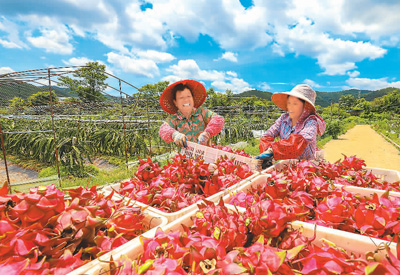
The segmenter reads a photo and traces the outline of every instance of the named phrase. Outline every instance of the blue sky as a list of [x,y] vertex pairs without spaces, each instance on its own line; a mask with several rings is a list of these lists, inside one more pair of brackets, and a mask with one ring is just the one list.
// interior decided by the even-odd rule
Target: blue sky
[[157,0],[153,1],[127,0],[0,0],[0,74],[30,69],[76,65],[83,65],[89,61],[98,61],[106,65],[109,72],[139,87],[161,81],[175,81],[188,78],[200,81],[208,88],[212,87],[221,93],[230,88],[235,93],[253,89],[275,92],[287,91],[297,84],[306,83],[319,91],[337,91],[351,88],[375,90],[387,87],[400,87],[400,26],[399,22],[400,0],[341,0],[331,1],[309,0],[305,1],[297,0]]

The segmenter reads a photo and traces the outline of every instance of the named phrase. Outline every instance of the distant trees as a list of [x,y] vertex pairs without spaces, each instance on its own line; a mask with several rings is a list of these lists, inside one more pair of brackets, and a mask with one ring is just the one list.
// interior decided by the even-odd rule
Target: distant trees
[[83,102],[96,102],[103,101],[105,97],[102,92],[106,89],[107,85],[104,81],[108,78],[105,72],[106,66],[98,63],[99,62],[88,62],[85,67],[80,68],[73,73],[73,78],[66,76],[62,76],[58,78],[61,86],[69,88],[71,91],[76,93]]
[[50,98],[50,92],[48,91],[44,91],[38,92],[30,96],[25,100],[27,101],[29,106],[44,105],[50,104],[51,102],[55,103],[59,100],[54,90],[51,91],[51,97],[53,98]]
[[357,100],[354,96],[349,94],[350,95],[342,95],[339,99],[339,103],[341,108],[350,109],[357,104]]
[[20,97],[16,97],[12,98],[9,102],[10,102],[9,107],[13,110],[17,110],[22,109],[28,107],[32,107],[40,105],[46,105],[51,103],[51,101],[56,104],[59,100],[54,90],[51,91],[51,97],[53,98],[50,98],[50,92],[48,91],[42,91],[35,93],[31,95],[26,99],[24,101],[24,99]]
[[153,84],[148,84],[143,86],[138,90],[146,96],[148,96],[152,98],[159,98],[163,91],[168,87],[169,83],[168,81],[163,81],[165,82],[160,82]]

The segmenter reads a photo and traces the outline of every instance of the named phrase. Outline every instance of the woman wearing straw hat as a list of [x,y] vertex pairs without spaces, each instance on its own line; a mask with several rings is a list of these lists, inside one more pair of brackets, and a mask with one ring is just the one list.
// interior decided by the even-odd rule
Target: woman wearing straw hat
[[206,108],[201,106],[206,99],[207,95],[205,87],[200,82],[193,80],[181,80],[170,85],[165,89],[160,98],[160,104],[164,111],[171,114],[161,126],[159,130],[160,137],[168,143],[174,141],[175,145],[186,147],[188,140],[199,143],[204,145],[208,143],[209,139],[220,132],[224,125],[224,118],[211,111]]
[[[272,95],[272,100],[278,107],[287,112],[281,115],[260,139],[259,149],[261,154],[255,158],[265,161],[271,160],[273,157],[275,160],[290,159],[314,159],[315,154],[317,147],[316,142],[317,134],[321,136],[325,130],[325,122],[316,112],[315,106],[316,92],[308,85],[302,84],[296,86],[289,92],[276,93]],[[279,135],[280,140],[274,141]]]

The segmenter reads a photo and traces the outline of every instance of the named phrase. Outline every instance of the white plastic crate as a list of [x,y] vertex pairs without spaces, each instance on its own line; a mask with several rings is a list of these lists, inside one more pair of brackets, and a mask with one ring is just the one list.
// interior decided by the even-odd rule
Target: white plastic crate
[[[252,187],[256,187],[258,185],[265,184],[266,180],[271,175],[262,173],[252,178],[245,182],[234,191],[229,193],[230,194],[225,195],[223,199],[225,203],[229,203],[232,195],[240,192],[244,192]],[[349,185],[333,184],[337,188],[341,188],[343,187],[346,191],[354,194],[358,194],[364,196],[369,196],[375,193],[379,196],[383,195],[387,191],[370,188],[367,188]],[[389,191],[389,196],[400,197],[400,192]]]
[[[365,167],[364,169],[371,172],[381,180],[384,180],[390,183],[400,181],[400,172],[395,170],[381,168],[371,167]],[[278,162],[264,170],[261,171],[262,174],[268,174],[275,170],[280,170],[284,168],[290,164],[295,164],[299,161],[295,159],[290,159],[286,160],[282,160]]]
[[[375,251],[378,245],[388,244],[389,245],[391,252],[396,255],[396,244],[381,240],[343,231],[319,226],[315,227],[314,225],[298,221],[292,222],[292,227],[301,231],[303,235],[309,238],[314,238],[314,231],[316,228],[316,237],[313,242],[316,246],[322,246],[323,240],[327,240],[344,249],[349,252],[353,252],[358,256],[363,256],[368,251]],[[160,228],[166,233],[178,231],[183,231],[182,225],[189,227],[193,225],[192,217],[198,212],[195,210],[170,223]],[[135,239],[131,246],[123,250],[114,250],[112,255],[114,260],[121,258],[121,256],[126,255],[131,260],[135,259],[143,253],[144,249],[142,244],[139,240]],[[95,275],[102,274],[109,274],[109,266],[95,266],[86,273]],[[150,238],[155,236],[155,231],[150,234],[146,234],[145,237]],[[227,205],[227,207],[233,211],[237,211],[231,206]],[[380,253],[386,254],[384,250],[380,250]],[[239,212],[243,213],[240,209]]]
[[[381,196],[387,191],[377,189],[360,187],[356,186],[349,185],[333,184],[338,188],[342,188],[348,192],[355,194],[358,194],[364,196],[369,196],[375,193],[379,196]],[[389,192],[389,196],[398,197],[400,197],[400,192],[390,191]]]
[[[392,253],[396,256],[396,243],[390,242],[383,240],[344,231],[330,228],[322,226],[320,226],[300,221],[293,221],[292,224],[293,228],[301,230],[302,234],[308,238],[312,238],[314,235],[314,231],[316,227],[316,238],[313,243],[320,247],[324,241],[321,240],[325,239],[333,243],[337,246],[343,248],[348,252],[352,252],[359,256],[365,255],[366,252],[373,251],[377,250],[378,246],[380,247],[384,247],[384,245],[388,245]],[[385,250],[380,250],[381,253],[385,254]]]
[[391,183],[395,182],[400,181],[400,172],[395,170],[379,168],[371,167],[366,167],[364,168],[368,171],[370,171],[379,178],[388,182]]
[[[161,211],[160,210],[142,203],[140,202],[135,202],[139,205],[147,207],[147,210],[152,212],[156,214],[167,218],[168,222],[172,222],[178,218],[181,217],[190,212],[198,209],[198,205],[203,201],[199,199],[199,201],[192,205],[175,212],[169,213]],[[226,189],[206,198],[208,200],[214,202],[218,202],[220,198],[221,198],[230,193],[235,191],[238,188],[243,185],[245,185],[249,182],[255,177],[259,175],[259,173],[256,173],[241,181],[236,184],[231,186]],[[120,183],[105,187],[104,189],[109,192],[112,190],[119,191],[120,187]]]
[[260,171],[261,167],[260,162],[254,158],[251,158],[228,152],[188,141],[187,144],[187,148],[182,148],[181,153],[185,155],[190,158],[196,158],[198,157],[202,159],[207,163],[213,163],[221,156],[227,156],[234,159],[234,164],[247,164],[252,171]]
[[[128,250],[133,246],[140,242],[140,236],[135,238],[115,249],[103,255],[96,259],[95,259],[67,274],[71,275],[94,274],[88,270],[96,269],[100,270],[100,269],[109,267],[107,261],[109,261],[111,256],[119,251],[124,251]],[[141,236],[149,237],[154,235],[157,229],[158,228],[164,226],[168,224],[168,220],[164,217],[156,214],[144,208],[143,212],[145,216],[143,223],[149,230],[143,233]],[[132,202],[133,205],[142,206],[133,202]]]

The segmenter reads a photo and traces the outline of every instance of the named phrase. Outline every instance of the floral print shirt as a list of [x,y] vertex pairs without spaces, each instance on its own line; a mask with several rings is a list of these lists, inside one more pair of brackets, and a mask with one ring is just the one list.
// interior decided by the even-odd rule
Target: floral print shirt
[[211,136],[218,134],[222,129],[224,125],[224,119],[222,116],[218,115],[212,111],[200,106],[198,109],[194,108],[192,111],[191,116],[187,118],[182,115],[179,111],[175,115],[169,116],[166,120],[161,126],[159,130],[159,134],[162,139],[168,143],[173,141],[172,134],[176,131],[178,131],[186,135],[186,136],[189,141],[196,142],[199,135],[203,132],[207,132]]

